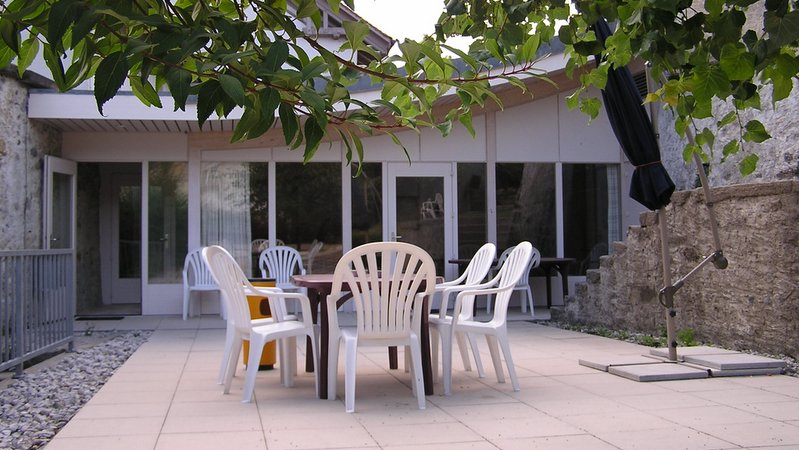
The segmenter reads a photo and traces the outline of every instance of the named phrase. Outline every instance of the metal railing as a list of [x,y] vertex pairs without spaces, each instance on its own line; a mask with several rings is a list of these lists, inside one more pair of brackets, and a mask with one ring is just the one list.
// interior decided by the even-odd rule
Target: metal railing
[[71,351],[73,345],[75,293],[73,249],[62,250],[36,250],[0,251],[0,372],[16,366],[16,374],[21,374],[25,362],[33,358],[52,351],[61,346],[68,345]]

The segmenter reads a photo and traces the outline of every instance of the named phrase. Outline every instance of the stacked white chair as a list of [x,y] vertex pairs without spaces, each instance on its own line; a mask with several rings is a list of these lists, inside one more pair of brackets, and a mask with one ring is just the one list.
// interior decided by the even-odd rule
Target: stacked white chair
[[[459,292],[455,300],[450,331],[452,336],[456,336],[462,333],[468,336],[470,340],[477,335],[485,335],[498,381],[503,384],[505,380],[499,351],[501,347],[509,373],[514,391],[519,391],[519,386],[511,354],[507,332],[507,309],[513,290],[529,265],[529,260],[535,256],[540,258],[538,250],[533,248],[531,244],[525,241],[517,245],[508,255],[498,273],[492,280]],[[485,295],[494,296],[495,302],[494,312],[490,321],[486,322],[477,321],[467,313],[474,307],[474,298],[479,295]],[[482,379],[485,375],[480,359],[479,352],[473,347],[478,373]],[[444,386],[451,386],[452,371],[444,371]],[[451,362],[443,364],[445,368],[452,367]],[[449,355],[450,359],[452,353],[450,349]]]
[[[454,293],[471,288],[484,282],[496,254],[496,246],[492,243],[486,243],[477,251],[462,274],[457,279],[437,284],[435,291],[442,294],[441,305],[437,314],[430,314],[429,320],[432,348],[432,364],[434,381],[437,377],[438,367],[438,350],[439,338],[441,342],[443,367],[444,372],[451,372],[452,348],[452,337],[456,339],[462,358],[464,367],[467,371],[471,370],[468,353],[463,333],[453,337],[451,330],[453,317],[447,314],[450,296]],[[461,311],[461,320],[472,319],[473,311],[470,307]],[[447,378],[444,387],[445,395],[449,395],[451,391],[451,386]],[[472,352],[477,353],[476,345],[472,343]]]
[[[532,269],[537,267],[540,263],[540,255],[536,258],[532,258],[529,262],[528,266],[517,284],[514,288],[514,292],[517,291],[522,292],[523,298],[520,299],[522,313],[526,313],[529,306],[531,318],[535,318],[534,303],[534,299],[531,287],[529,283],[529,274]],[[514,250],[513,246],[506,249],[500,256],[497,262],[492,268],[490,272],[492,277],[496,275],[503,264],[508,255]],[[486,302],[486,313],[491,314],[491,302],[489,297]]]

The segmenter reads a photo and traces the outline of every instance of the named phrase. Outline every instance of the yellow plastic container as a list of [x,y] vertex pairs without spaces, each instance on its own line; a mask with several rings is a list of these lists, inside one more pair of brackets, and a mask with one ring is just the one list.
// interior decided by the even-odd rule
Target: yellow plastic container
[[[256,296],[247,296],[249,304],[251,319],[268,318],[271,314],[267,298]],[[259,370],[272,370],[276,361],[276,341],[270,341],[264,347],[259,364]],[[275,279],[249,279],[253,286],[260,287],[275,287]],[[245,365],[248,365],[249,345],[249,341],[243,341],[243,360]]]

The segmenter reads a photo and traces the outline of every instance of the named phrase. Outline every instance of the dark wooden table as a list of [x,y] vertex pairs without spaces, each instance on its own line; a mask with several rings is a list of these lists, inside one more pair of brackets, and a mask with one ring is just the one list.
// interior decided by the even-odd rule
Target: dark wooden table
[[[307,288],[314,322],[320,325],[320,346],[319,350],[320,360],[318,365],[320,385],[319,394],[320,398],[327,399],[328,395],[328,356],[329,334],[329,320],[326,302],[328,297],[332,290],[333,274],[310,274],[306,275],[292,275],[292,283],[297,286]],[[420,343],[422,351],[422,360],[423,378],[426,395],[433,395],[432,368],[430,350],[430,338],[427,314],[422,314]],[[306,352],[306,371],[312,372],[315,366],[311,352]],[[393,353],[391,368],[396,368],[396,348]],[[337,302],[338,308],[350,298],[345,297]],[[425,297],[423,311],[427,311],[427,303],[429,299]],[[321,310],[321,314],[316,313]]]
[[[539,270],[543,272],[546,278],[547,302],[547,308],[550,308],[552,304],[552,297],[551,278],[556,270],[561,276],[562,286],[564,296],[568,294],[568,274],[569,266],[576,260],[573,258],[542,257],[540,263],[533,271]],[[449,263],[458,265],[461,270],[465,268],[471,260],[470,258],[449,259]]]

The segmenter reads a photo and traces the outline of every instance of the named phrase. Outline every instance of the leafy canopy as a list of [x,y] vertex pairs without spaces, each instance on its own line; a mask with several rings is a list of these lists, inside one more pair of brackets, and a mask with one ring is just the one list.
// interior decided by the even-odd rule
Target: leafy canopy
[[[568,73],[580,77],[581,87],[568,103],[595,117],[600,108],[599,100],[582,95],[588,87],[603,88],[608,68],[624,65],[637,57],[649,62],[654,74],[662,75],[662,84],[645,100],[663,102],[677,114],[676,129],[683,137],[690,129],[697,139],[686,148],[686,156],[698,152],[706,161],[715,144],[714,131],[697,125],[699,119],[717,118],[717,127],[738,126],[737,139],[722,144],[722,158],[747,150],[740,167],[744,174],[755,170],[757,157],[750,147],[769,138],[766,128],[756,120],[744,121],[742,111],[760,110],[765,88],[770,89],[772,103],[790,96],[799,68],[796,51],[799,34],[799,14],[795,1],[783,0],[574,0],[448,0],[432,35],[419,42],[407,40],[399,44],[397,55],[383,56],[367,44],[368,26],[363,22],[343,21],[344,42],[340,49],[325,49],[305,24],[321,28],[324,11],[353,6],[351,0],[77,0],[0,0],[0,67],[15,63],[21,75],[41,53],[59,90],[67,91],[92,78],[99,112],[126,81],[143,104],[162,108],[160,92],[169,91],[176,109],[185,109],[190,98],[196,98],[198,120],[201,125],[213,115],[226,118],[237,107],[243,112],[231,140],[253,139],[265,133],[279,120],[286,144],[293,148],[304,147],[305,161],[310,160],[326,135],[337,134],[346,145],[348,160],[363,158],[361,136],[385,131],[400,145],[392,130],[433,126],[446,135],[457,120],[471,130],[472,111],[490,101],[499,102],[489,85],[500,78],[525,91],[524,78],[547,78],[537,67],[541,46],[556,37],[566,45]],[[365,76],[382,89],[380,99],[366,103],[352,93],[354,84]],[[590,26],[601,17],[617,23],[615,34],[601,47]],[[465,35],[474,39],[467,53],[446,45],[446,38]],[[458,99],[441,111],[432,109],[445,94]],[[747,12],[756,4],[763,10],[747,23]],[[598,66],[589,63],[592,56],[601,55]]]

